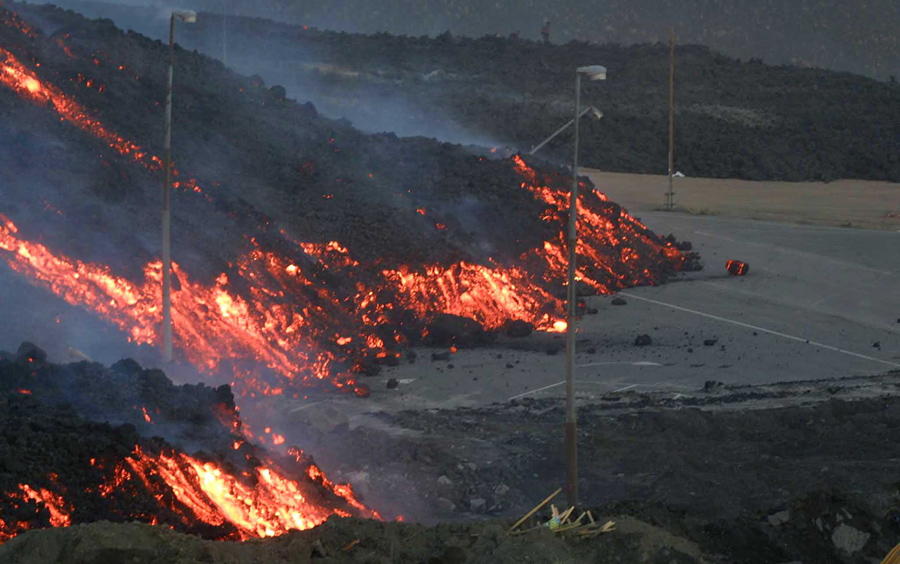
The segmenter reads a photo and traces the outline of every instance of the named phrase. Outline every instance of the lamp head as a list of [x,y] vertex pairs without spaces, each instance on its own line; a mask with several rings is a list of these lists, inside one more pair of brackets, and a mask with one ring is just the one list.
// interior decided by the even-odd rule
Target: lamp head
[[195,23],[197,18],[197,12],[190,10],[176,10],[172,12],[172,15],[184,23]]
[[590,111],[595,118],[599,120],[602,119],[603,115],[602,111],[601,111],[595,107],[591,106]]
[[577,68],[576,72],[584,76],[590,80],[606,80],[607,76],[607,71],[606,67],[598,65],[592,65]]

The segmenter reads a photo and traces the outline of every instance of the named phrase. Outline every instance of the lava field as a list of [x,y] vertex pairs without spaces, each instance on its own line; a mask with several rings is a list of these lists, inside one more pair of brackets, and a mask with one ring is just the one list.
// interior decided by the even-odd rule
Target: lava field
[[[257,78],[244,79],[202,56],[177,50],[176,93],[174,232],[175,246],[174,324],[179,360],[207,373],[229,374],[238,395],[300,393],[304,387],[321,382],[365,395],[357,375],[398,355],[397,349],[441,336],[452,341],[455,333],[441,328],[475,323],[475,334],[488,334],[516,321],[543,331],[562,331],[563,229],[567,220],[567,175],[520,158],[490,159],[457,146],[426,140],[362,134],[345,124],[324,119],[309,105],[282,99]],[[3,10],[0,43],[7,129],[19,151],[60,143],[98,152],[93,170],[103,170],[103,184],[61,186],[41,177],[60,173],[55,163],[43,166],[7,154],[14,186],[6,193],[0,237],[5,263],[19,275],[115,325],[136,345],[158,344],[160,262],[156,257],[156,220],[147,210],[157,195],[161,160],[151,149],[161,128],[165,47],[158,42],[48,7],[40,20],[58,29],[49,37],[10,10]],[[698,267],[696,255],[682,252],[673,239],[661,239],[585,182],[580,200],[579,276],[585,292],[609,292],[622,287],[662,283],[673,273]],[[87,229],[79,219],[88,212],[95,214]],[[89,198],[89,207],[68,202]]]
[[[1,356],[5,445],[0,528],[5,539],[29,529],[108,519],[158,523],[217,539],[242,539],[313,527],[331,515],[377,517],[347,486],[331,483],[306,454],[293,448],[275,456],[252,444],[267,440],[284,451],[284,439],[268,428],[251,429],[242,423],[235,404],[273,395],[300,396],[312,388],[369,394],[363,379],[413,345],[472,346],[488,342],[501,331],[563,331],[564,242],[570,175],[517,155],[502,159],[432,140],[361,134],[346,123],[323,119],[311,105],[292,102],[256,77],[244,78],[201,55],[176,48],[173,309],[177,365],[221,387],[173,386],[163,373],[123,361],[108,370],[87,361],[62,367],[46,363],[46,354],[32,344]],[[0,196],[0,255],[3,272],[114,327],[137,349],[153,351],[159,344],[161,262],[158,258],[158,204],[162,161],[155,149],[162,140],[165,45],[49,6],[26,17],[0,5],[0,156],[5,184]],[[689,246],[655,234],[583,179],[579,204],[579,295],[611,292],[624,287],[659,284],[681,271],[701,268]]]

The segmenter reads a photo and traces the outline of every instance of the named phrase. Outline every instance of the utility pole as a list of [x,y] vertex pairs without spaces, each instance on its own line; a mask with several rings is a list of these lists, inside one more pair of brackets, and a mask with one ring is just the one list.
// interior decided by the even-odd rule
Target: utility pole
[[169,58],[165,112],[164,168],[163,173],[162,246],[163,289],[162,287],[163,323],[162,348],[164,362],[171,362],[173,358],[173,333],[171,309],[171,259],[170,236],[171,212],[171,146],[172,96],[174,65],[174,42],[175,22],[176,18],[185,23],[196,23],[196,12],[184,10],[177,10],[172,12],[170,19]]
[[568,222],[568,238],[567,307],[566,362],[565,441],[566,469],[566,496],[568,506],[576,506],[578,497],[577,430],[577,420],[574,402],[575,325],[577,312],[577,293],[576,270],[578,175],[578,161],[581,73],[576,71],[574,134],[573,184],[570,196],[570,206]]
[[165,112],[165,126],[163,192],[162,238],[163,286],[162,291],[163,313],[163,332],[162,341],[164,361],[171,362],[173,358],[173,337],[171,311],[171,264],[170,233],[171,211],[170,205],[171,195],[171,134],[172,92],[174,61],[174,43],[175,13],[170,18],[169,60]]
[[666,199],[665,210],[670,211],[674,208],[674,193],[673,186],[674,164],[674,45],[675,39],[674,32],[674,28],[670,28],[669,53],[669,80],[668,113],[669,147],[668,152],[668,191],[666,195]]
[[590,80],[606,80],[608,70],[600,64],[576,68],[574,129],[573,181],[570,199],[568,230],[567,310],[566,357],[565,418],[564,439],[566,462],[566,492],[567,502],[570,507],[577,506],[578,502],[577,424],[577,417],[575,405],[574,390],[577,302],[576,260],[577,256],[578,172],[579,140],[580,136],[579,125],[581,113],[580,104],[581,78],[583,74]]

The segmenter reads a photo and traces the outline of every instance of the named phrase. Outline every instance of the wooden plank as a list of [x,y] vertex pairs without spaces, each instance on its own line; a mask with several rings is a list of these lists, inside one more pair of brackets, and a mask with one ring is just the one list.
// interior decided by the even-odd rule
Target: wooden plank
[[536,506],[512,526],[509,530],[509,532],[512,532],[543,507],[562,492],[564,490],[560,488]]

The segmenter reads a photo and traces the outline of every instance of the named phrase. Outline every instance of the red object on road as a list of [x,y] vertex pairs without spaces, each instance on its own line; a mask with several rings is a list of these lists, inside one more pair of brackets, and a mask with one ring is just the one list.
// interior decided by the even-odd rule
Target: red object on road
[[749,270],[749,265],[744,262],[733,260],[728,260],[726,263],[726,269],[731,275],[738,276],[742,276],[747,274]]

